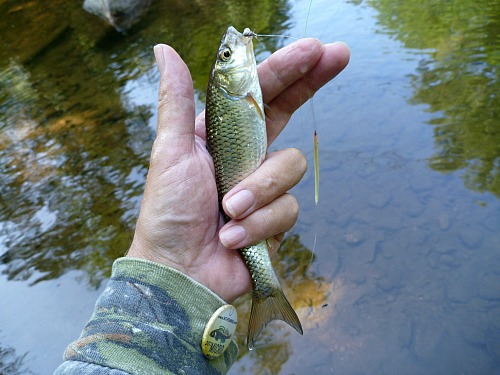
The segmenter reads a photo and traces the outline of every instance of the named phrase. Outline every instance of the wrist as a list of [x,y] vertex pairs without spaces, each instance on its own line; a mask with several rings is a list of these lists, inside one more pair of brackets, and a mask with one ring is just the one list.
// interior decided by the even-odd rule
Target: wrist
[[174,269],[188,276],[190,276],[186,269],[179,264],[173,262],[166,257],[162,255],[160,250],[156,246],[145,241],[139,236],[138,237],[137,230],[131,245],[129,249],[125,255],[125,257],[129,258],[133,258],[145,260],[153,262],[163,266],[169,267]]
[[218,296],[220,295],[207,284],[203,278],[199,278],[195,273],[191,272],[189,268],[185,267],[179,262],[175,262],[161,253],[167,251],[164,249],[160,249],[154,245],[150,245],[140,239],[136,232],[134,239],[128,251],[124,257],[127,258],[146,261],[154,263],[160,266],[167,267],[180,273],[197,283],[208,289],[220,298],[224,299],[224,296]]
[[[224,300],[230,303],[238,297],[248,292],[251,287],[251,283],[250,276],[241,257],[235,255],[238,253],[234,250],[223,249],[222,246],[219,254],[213,249],[209,251],[201,247],[193,248],[187,248],[180,243],[177,248],[169,247],[161,247],[142,237],[139,230],[136,229],[132,243],[128,251],[125,255],[125,258],[131,258],[140,259],[173,269],[207,288]],[[222,257],[220,253],[228,253]],[[201,256],[202,252],[206,255]]]

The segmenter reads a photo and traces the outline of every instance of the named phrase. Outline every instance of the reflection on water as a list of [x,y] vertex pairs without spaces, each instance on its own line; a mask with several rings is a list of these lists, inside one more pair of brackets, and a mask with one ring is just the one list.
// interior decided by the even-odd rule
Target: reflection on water
[[110,23],[117,31],[124,32],[140,21],[141,17],[149,8],[153,0],[85,0],[82,7],[87,11],[100,17]]
[[[310,173],[294,191],[302,206],[299,222],[285,242],[275,265],[284,287],[306,330],[303,338],[279,322],[272,322],[263,332],[255,351],[245,350],[246,325],[238,327],[241,354],[232,373],[261,374],[318,373],[413,373],[491,373],[500,359],[499,295],[498,282],[500,229],[500,136],[498,122],[498,0],[479,1],[415,2],[374,0],[333,3],[328,0],[313,0],[307,28],[304,24],[310,2],[287,0],[236,0],[156,1],[125,34],[82,9],[82,2],[11,0],[0,2],[0,246],[2,278],[23,281],[21,289],[8,280],[10,298],[32,290],[28,300],[0,306],[2,342],[25,354],[30,369],[57,367],[63,348],[46,347],[46,337],[35,337],[41,322],[58,322],[47,331],[78,331],[89,315],[74,299],[93,301],[92,288],[106,280],[112,261],[129,247],[143,187],[155,125],[158,77],[151,48],[158,42],[171,44],[187,63],[193,76],[197,106],[201,108],[211,62],[223,32],[230,23],[239,29],[250,27],[258,33],[303,35],[303,30],[328,42],[340,38],[352,46],[352,60],[344,75],[316,95],[314,109],[320,135],[321,201],[316,208],[312,202],[313,179]],[[276,147],[300,147],[308,155],[309,114],[301,113],[299,123],[281,134]],[[280,39],[262,38],[255,46],[260,58],[280,47]],[[249,295],[237,302],[242,322],[248,322]],[[36,298],[51,301],[57,309],[25,307]],[[11,352],[0,363],[18,363]],[[75,268],[82,281],[72,283]]]
[[[116,33],[98,19],[86,14],[77,2],[52,1],[48,3],[27,2],[2,3],[1,13],[6,17],[6,46],[17,47],[0,53],[0,130],[0,173],[2,177],[0,240],[4,247],[0,261],[8,266],[3,271],[10,278],[27,280],[36,269],[35,281],[54,278],[71,269],[85,269],[92,284],[96,285],[107,276],[111,261],[124,253],[129,245],[138,204],[143,186],[153,134],[148,123],[156,107],[129,104],[124,83],[145,75],[156,78],[151,49],[158,42],[170,42],[190,65],[196,88],[205,90],[211,57],[225,27],[225,21],[217,18],[212,22],[205,22],[205,16],[233,3],[235,26],[250,22],[243,6],[235,2],[198,2],[194,13],[193,4],[182,2],[159,2],[145,23],[125,36]],[[249,16],[260,21],[251,23],[261,29],[280,33],[285,26],[277,22],[286,20],[286,2],[255,1],[253,7],[268,17]],[[276,49],[276,42],[270,41],[259,48]],[[201,24],[205,25],[194,34],[185,32]],[[28,21],[34,26],[28,32],[24,27]]]
[[430,122],[434,127],[434,136],[437,152],[429,161],[431,168],[443,172],[449,172],[464,168],[464,177],[466,187],[482,192],[489,191],[500,197],[500,116],[498,112],[500,85],[500,41],[498,37],[500,22],[499,4],[497,0],[455,0],[443,2],[428,0],[415,2],[409,1],[368,0],[369,4],[379,11],[378,18],[385,31],[400,41],[408,48],[428,51],[427,57],[422,58],[416,73],[412,78],[415,93],[412,102],[429,104],[429,110],[435,114]]

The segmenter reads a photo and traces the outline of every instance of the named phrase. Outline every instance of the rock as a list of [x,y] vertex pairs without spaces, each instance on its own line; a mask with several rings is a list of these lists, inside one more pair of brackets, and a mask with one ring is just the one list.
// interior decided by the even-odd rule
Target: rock
[[438,220],[439,228],[444,231],[448,230],[450,226],[450,220],[448,215],[446,214],[441,214],[438,218]]
[[[340,228],[343,228],[347,226],[352,220],[352,213],[348,212],[344,212],[340,214],[334,214],[328,215],[326,221],[330,224],[332,224]],[[314,218],[313,218],[312,220],[318,220]],[[302,214],[301,212],[301,216],[302,218]]]
[[145,13],[151,4],[153,0],[85,0],[83,6],[86,11],[102,18],[108,22],[117,30],[121,32],[125,31],[135,24],[140,21],[141,16]]
[[412,341],[413,335],[413,328],[411,322],[407,321],[403,321],[400,325],[397,336],[400,347],[405,348],[410,346]]
[[397,290],[403,287],[402,276],[402,274],[398,271],[393,271],[389,273],[388,273],[379,279],[377,280],[376,284],[378,288],[385,292],[392,292]]
[[375,192],[369,195],[368,198],[368,204],[373,207],[375,208],[379,208],[379,209],[384,207],[387,205],[391,198],[391,196],[388,192],[384,191],[382,192]]
[[420,203],[420,201],[414,196],[415,195],[410,193],[405,200],[404,205],[404,213],[409,216],[413,218],[420,216],[424,210],[424,205]]
[[469,301],[473,297],[474,293],[475,287],[474,283],[468,282],[462,277],[457,277],[448,282],[446,286],[446,293],[445,291],[446,296],[451,302],[460,303],[465,303]]
[[432,248],[426,256],[427,263],[431,268],[436,269],[449,269],[456,268],[462,265],[463,261],[459,256],[459,252],[454,249],[450,249],[446,247],[435,247],[437,248]]
[[423,321],[416,326],[413,347],[415,355],[424,361],[431,362],[435,357],[440,355],[440,348],[441,342],[445,341],[447,335],[445,329],[436,321]]
[[380,242],[382,243],[378,244],[380,250],[379,250],[382,256],[386,259],[390,259],[392,258],[401,251],[402,247],[401,248],[400,242],[401,242],[399,238],[395,238],[395,239],[391,241],[391,240]]
[[486,273],[480,276],[479,281],[478,296],[483,299],[487,300],[491,300],[500,301],[500,276],[495,273]]
[[421,192],[429,190],[433,188],[432,180],[429,176],[428,172],[427,171],[425,171],[420,172],[416,172],[411,178],[411,187],[416,193]]
[[373,222],[376,228],[383,231],[383,232],[388,231],[397,231],[401,229],[403,225],[403,221],[401,220],[401,216],[395,212],[387,211],[384,215],[380,215],[377,222]]
[[353,245],[357,245],[363,242],[364,240],[364,236],[362,232],[359,230],[355,229],[353,230],[349,230],[344,236],[345,241],[350,244]]
[[468,324],[465,324],[461,327],[464,340],[469,344],[476,346],[481,346],[485,345],[486,337],[486,328],[481,325],[485,323],[477,324],[472,318],[468,320]]
[[363,261],[367,263],[370,263],[374,261],[376,256],[376,255],[378,240],[374,238],[366,241],[360,245],[356,250],[360,252],[359,257],[359,261]]
[[479,227],[477,226],[467,226],[463,228],[459,231],[459,236],[462,242],[470,249],[477,249],[480,245],[482,241],[481,231]]
[[486,347],[488,351],[489,354],[494,358],[499,359],[500,357],[500,327],[495,327],[489,331],[487,335],[486,343]]
[[497,235],[497,239],[500,227],[500,214],[497,209],[497,211],[495,211],[484,219],[482,222],[483,226]]

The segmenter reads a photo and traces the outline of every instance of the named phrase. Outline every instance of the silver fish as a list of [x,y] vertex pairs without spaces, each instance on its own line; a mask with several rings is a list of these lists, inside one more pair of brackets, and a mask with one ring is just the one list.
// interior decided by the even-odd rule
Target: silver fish
[[[207,147],[214,161],[219,202],[229,190],[259,167],[267,154],[267,139],[265,117],[262,96],[253,49],[252,39],[256,34],[247,28],[242,34],[230,25],[223,37],[212,68],[207,90],[206,107],[206,119]],[[253,286],[252,305],[247,338],[247,347],[251,349],[262,330],[270,321],[278,319],[286,322],[302,335],[303,333],[300,321],[283,292],[271,264],[266,241],[262,241],[254,245],[239,250],[250,272]],[[225,220],[230,219],[224,214]]]

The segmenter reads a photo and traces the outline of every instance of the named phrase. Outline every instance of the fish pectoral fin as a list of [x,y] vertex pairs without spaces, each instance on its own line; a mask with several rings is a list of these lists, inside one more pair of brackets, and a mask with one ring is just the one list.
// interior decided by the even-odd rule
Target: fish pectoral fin
[[299,318],[287,299],[280,287],[275,287],[270,295],[265,298],[259,298],[254,293],[252,300],[252,304],[247,337],[247,346],[251,351],[257,338],[265,326],[272,320],[281,320],[287,323],[299,333],[302,335],[303,333],[302,327]]
[[253,93],[251,92],[247,92],[245,99],[251,106],[255,107],[256,110],[259,116],[265,121],[265,116],[263,110],[260,106]]

